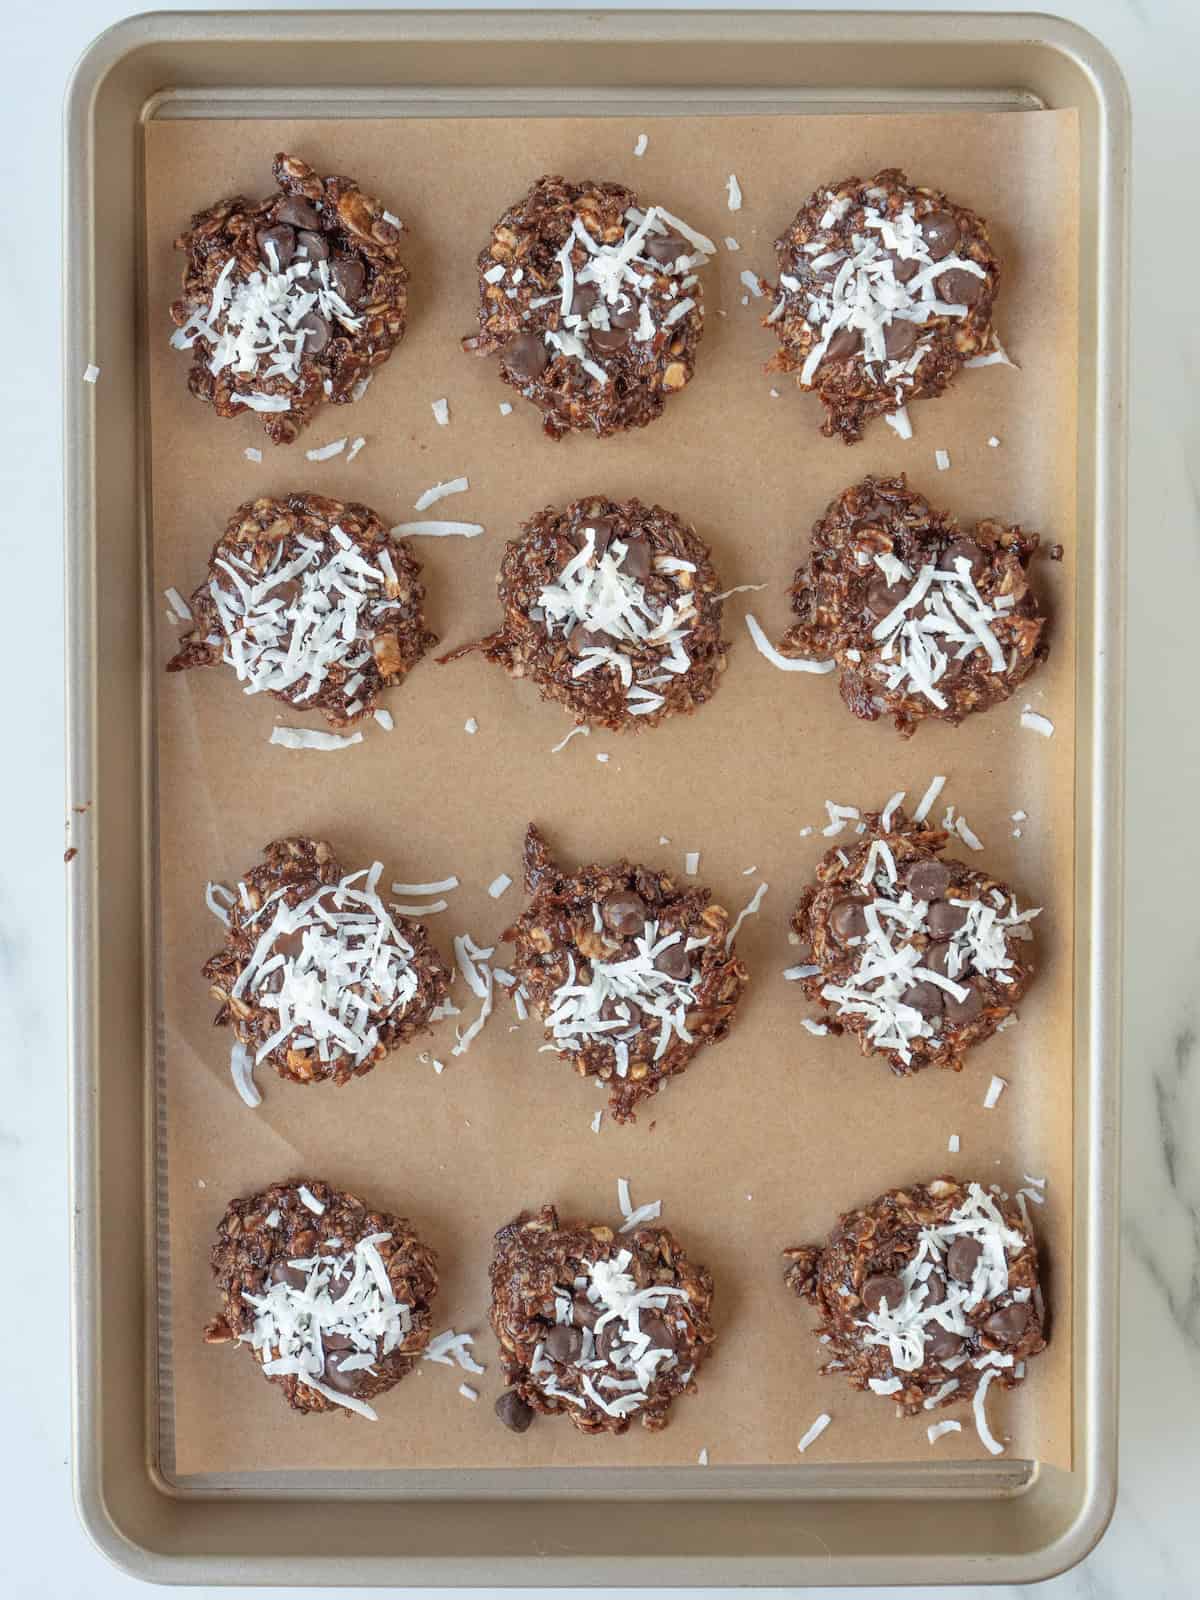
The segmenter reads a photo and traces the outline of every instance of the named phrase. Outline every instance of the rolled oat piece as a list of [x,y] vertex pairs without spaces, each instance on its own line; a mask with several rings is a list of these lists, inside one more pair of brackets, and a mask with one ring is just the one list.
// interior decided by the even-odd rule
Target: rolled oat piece
[[265,847],[262,861],[249,869],[232,889],[211,882],[206,890],[209,909],[226,925],[225,943],[202,968],[219,1007],[214,1024],[233,1027],[231,1070],[237,1090],[251,1107],[262,1100],[251,1074],[266,1061],[288,1082],[345,1084],[366,1074],[388,1053],[425,1031],[447,999],[450,973],[422,923],[379,895],[382,862],[345,874],[328,842],[302,837],[278,839]]
[[393,538],[379,515],[367,507],[309,493],[245,501],[232,515],[210,558],[207,579],[193,592],[188,607],[191,624],[166,670],[173,672],[221,663],[232,667],[247,694],[266,693],[303,711],[321,711],[332,728],[344,728],[376,713],[382,691],[400,684],[437,637],[425,628],[420,565],[407,542]]
[[1047,1347],[1037,1248],[1025,1207],[993,1187],[943,1177],[883,1194],[869,1204],[841,1216],[827,1243],[786,1250],[788,1287],[817,1307],[825,1374],[842,1374],[853,1388],[879,1394],[908,1416],[966,1402],[972,1404],[982,1444],[994,1455],[1004,1449],[988,1429],[984,1397],[993,1380],[1010,1390],[1025,1379],[1027,1362]]
[[721,637],[722,609],[719,580],[710,551],[688,524],[662,507],[592,495],[560,508],[548,507],[523,525],[521,538],[507,542],[497,582],[504,619],[496,632],[445,655],[443,663],[477,652],[515,677],[534,682],[543,699],[558,701],[573,713],[576,723],[616,730],[654,726],[675,713],[690,713],[713,696],[726,666],[728,642]]
[[698,271],[715,251],[714,242],[656,204],[644,209],[635,193],[621,184],[545,176],[501,216],[479,258],[479,332],[462,341],[468,354],[499,355],[500,377],[541,411],[544,431],[555,440],[569,431],[590,431],[599,436],[646,424],[661,414],[665,399],[690,382],[703,325],[703,299]]
[[608,1086],[611,1113],[618,1122],[635,1121],[638,1102],[658,1093],[668,1079],[683,1072],[703,1046],[723,1040],[732,1025],[748,975],[734,948],[728,914],[701,886],[681,888],[668,873],[627,861],[586,865],[570,873],[555,864],[540,830],[531,823],[525,839],[524,864],[529,906],[501,938],[515,946],[511,967],[521,995],[543,1021],[547,1046],[583,1077],[597,1077]]
[[371,1421],[379,1420],[370,1402],[396,1385],[415,1365],[431,1336],[430,1305],[439,1288],[436,1256],[404,1218],[380,1211],[316,1178],[275,1183],[261,1193],[229,1202],[209,1257],[223,1307],[203,1330],[206,1344],[243,1344],[292,1409],[307,1414],[352,1412]]
[[174,348],[193,352],[188,389],[226,419],[254,410],[274,443],[292,443],[326,400],[341,405],[361,398],[375,368],[385,362],[403,337],[406,322],[408,274],[400,255],[401,223],[347,176],[319,176],[299,158],[280,153],[272,166],[278,191],[256,202],[235,195],[197,214],[175,243],[186,255],[182,296],[171,306]]
[[930,1066],[961,1070],[966,1052],[992,1036],[1013,1017],[1034,976],[1031,924],[1041,908],[1020,910],[1013,890],[986,872],[941,855],[950,837],[945,829],[913,822],[897,804],[884,813],[865,813],[865,830],[851,846],[830,848],[816,869],[816,882],[803,891],[792,919],[792,942],[800,947],[802,964],[811,969],[799,977],[807,998],[822,1008],[822,1022],[829,1032],[855,1034],[863,1054],[881,1055],[895,1074],[903,1077]]
[[796,571],[790,599],[798,621],[783,635],[778,651],[788,657],[835,661],[841,670],[840,689],[847,708],[864,721],[890,716],[901,735],[909,738],[919,723],[929,719],[953,723],[1006,701],[1047,657],[1046,619],[1029,577],[1029,566],[1039,546],[1039,535],[988,517],[965,530],[951,514],[933,509],[923,495],[908,488],[903,474],[891,479],[869,477],[840,493],[813,527],[810,557]]
[[490,1273],[492,1292],[490,1320],[500,1346],[501,1362],[508,1389],[495,1407],[502,1423],[522,1433],[534,1416],[565,1414],[582,1433],[625,1433],[634,1419],[651,1432],[668,1426],[670,1406],[677,1395],[696,1393],[695,1373],[711,1353],[715,1337],[711,1321],[713,1283],[708,1268],[692,1264],[673,1232],[662,1226],[643,1226],[620,1236],[603,1223],[561,1222],[553,1204],[522,1213],[497,1233]]
[[937,190],[912,185],[901,170],[888,169],[867,180],[851,177],[819,188],[804,202],[787,231],[775,242],[780,274],[773,307],[765,319],[781,345],[768,370],[796,373],[799,388],[817,392],[826,412],[822,433],[855,443],[869,419],[885,415],[905,437],[911,433],[905,408],[910,401],[940,395],[966,361],[1000,349],[991,321],[1001,269],[982,218]]

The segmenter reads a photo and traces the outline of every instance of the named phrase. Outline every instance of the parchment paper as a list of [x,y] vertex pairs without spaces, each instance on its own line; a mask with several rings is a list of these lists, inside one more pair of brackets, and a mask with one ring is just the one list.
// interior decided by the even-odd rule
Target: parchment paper
[[[805,1461],[944,1460],[983,1454],[964,1406],[964,1431],[928,1446],[924,1418],[897,1421],[888,1402],[819,1375],[812,1311],[783,1290],[780,1249],[825,1236],[839,1213],[890,1186],[949,1172],[1015,1188],[1024,1173],[1047,1176],[1047,1205],[1035,1215],[1045,1256],[1053,1342],[1011,1402],[993,1390],[988,1412],[1014,1454],[1069,1466],[1072,1097],[1073,591],[1090,533],[1074,526],[1078,141],[1072,112],[903,117],[159,122],[147,127],[148,269],[157,660],[165,664],[177,632],[164,618],[163,586],[191,592],[229,512],[245,497],[307,489],[367,502],[397,524],[428,485],[466,473],[472,489],[431,512],[485,523],[481,540],[422,540],[431,624],[448,647],[486,632],[498,616],[493,581],[503,543],[536,508],[594,492],[656,500],[689,518],[714,549],[726,584],[768,583],[726,606],[732,664],[712,705],[640,737],[592,734],[551,755],[570,720],[477,658],[443,669],[427,658],[386,702],[397,726],[339,754],[285,751],[266,742],[274,722],[321,724],[240,689],[228,669],[158,677],[159,835],[176,1469],[180,1474],[263,1469],[658,1464],[797,1463],[796,1443],[822,1409],[834,1420]],[[738,940],[753,977],[736,1029],[627,1126],[588,1126],[605,1095],[546,1053],[535,1021],[516,1031],[503,1004],[465,1058],[451,1058],[452,1024],[442,1023],[428,1048],[450,1064],[440,1077],[409,1048],[347,1088],[291,1086],[262,1070],[265,1104],[250,1112],[237,1097],[200,968],[222,931],[203,906],[206,879],[234,880],[271,837],[300,831],[330,838],[348,869],[382,858],[386,881],[462,878],[450,910],[430,922],[445,953],[460,930],[489,945],[520,907],[520,840],[534,817],[569,861],[627,855],[683,870],[685,851],[700,851],[700,878],[735,912],[765,879],[766,903]],[[923,727],[910,743],[846,713],[833,678],[781,674],[753,650],[742,616],[752,608],[774,639],[789,618],[785,590],[826,501],[863,474],[902,471],[941,507],[1020,522],[1065,545],[1065,562],[1036,567],[1053,615],[1052,660],[1013,702],[959,728]],[[808,1036],[798,989],[784,981],[789,913],[823,848],[824,800],[876,806],[902,787],[914,803],[936,771],[987,847],[982,860],[1045,912],[1037,924],[1041,970],[1016,1026],[977,1051],[960,1076],[931,1069],[902,1082],[848,1041]],[[408,224],[412,291],[409,335],[358,406],[326,409],[296,447],[272,448],[253,417],[223,422],[186,393],[186,359],[167,347],[180,265],[171,243],[192,212],[228,193],[266,194],[278,149],[356,178]],[[650,428],[612,440],[543,438],[536,413],[457,343],[475,325],[474,259],[494,217],[543,171],[621,179],[715,238],[737,237],[704,272],[708,320],[696,380]],[[973,205],[986,216],[1005,266],[997,326],[1020,372],[998,367],[964,373],[945,399],[913,405],[910,443],[877,422],[857,447],[820,437],[820,403],[761,372],[775,345],[738,279],[745,267],[773,276],[772,241],[816,184],[892,165]],[[299,1174],[320,1176],[412,1217],[442,1257],[435,1325],[475,1331],[486,1370],[476,1405],[456,1393],[464,1373],[427,1363],[379,1402],[380,1423],[293,1415],[244,1354],[201,1344],[201,1325],[216,1308],[207,1251],[227,1198]],[[587,1439],[554,1418],[515,1438],[491,1414],[502,1380],[485,1314],[491,1234],[519,1209],[553,1199],[564,1214],[615,1219],[617,1176],[630,1177],[635,1204],[661,1198],[666,1220],[716,1276],[719,1348],[664,1433]],[[359,459],[309,463],[302,452],[347,433],[367,439]],[[1018,726],[1026,699],[1056,724],[1048,741]],[[992,1073],[1010,1081],[996,1110],[981,1106]],[[739,213],[725,207],[731,171],[746,195]],[[517,881],[499,902],[485,888],[502,871]],[[437,426],[429,402],[449,399],[451,425]]]

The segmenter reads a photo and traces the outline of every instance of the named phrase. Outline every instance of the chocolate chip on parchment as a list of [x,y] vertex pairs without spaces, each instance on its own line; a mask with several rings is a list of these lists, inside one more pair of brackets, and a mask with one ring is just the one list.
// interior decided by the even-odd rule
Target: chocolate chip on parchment
[[515,1433],[524,1433],[530,1426],[534,1418],[534,1412],[522,1399],[515,1389],[509,1389],[496,1399],[494,1408],[495,1414],[502,1424]]
[[526,382],[535,380],[544,372],[550,361],[550,353],[542,337],[535,334],[530,333],[516,335],[503,349],[501,359],[505,367],[519,380]]

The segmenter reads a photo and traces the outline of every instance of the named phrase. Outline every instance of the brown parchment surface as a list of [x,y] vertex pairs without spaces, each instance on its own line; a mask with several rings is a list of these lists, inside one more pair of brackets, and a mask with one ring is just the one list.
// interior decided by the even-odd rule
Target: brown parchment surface
[[[889,1402],[819,1375],[812,1311],[783,1290],[780,1250],[826,1235],[839,1213],[889,1187],[946,1172],[1014,1187],[1025,1173],[1047,1176],[1047,1205],[1037,1213],[1053,1339],[1015,1398],[992,1395],[988,1411],[1012,1454],[1069,1466],[1074,584],[1090,559],[1089,530],[1075,528],[1078,139],[1073,112],[927,116],[161,122],[147,127],[148,291],[157,663],[174,649],[161,588],[192,592],[227,516],[244,497],[305,489],[364,501],[397,524],[428,485],[466,473],[471,491],[427,512],[485,523],[480,540],[421,540],[431,623],[447,647],[478,636],[498,618],[493,582],[504,540],[536,509],[592,492],[659,502],[690,519],[713,548],[725,583],[770,585],[727,602],[730,667],[715,700],[697,715],[640,735],[592,734],[551,755],[570,720],[479,658],[440,668],[428,657],[386,701],[397,725],[342,753],[292,752],[266,743],[274,722],[321,724],[265,697],[245,697],[227,668],[157,678],[159,837],[176,1469],[180,1474],[264,1469],[669,1464],[796,1464],[796,1443],[822,1409],[834,1420],[806,1461],[946,1460],[983,1454],[964,1406],[964,1431],[928,1446],[924,1418],[898,1421]],[[381,858],[387,882],[461,877],[462,887],[430,928],[448,956],[455,931],[490,945],[519,907],[521,834],[537,818],[566,862],[626,855],[682,870],[685,851],[700,851],[700,878],[735,912],[765,879],[766,903],[738,940],[753,977],[734,1033],[643,1109],[636,1126],[589,1128],[604,1093],[546,1053],[535,1021],[516,1031],[503,1004],[465,1058],[451,1058],[452,1023],[345,1088],[291,1086],[260,1069],[264,1105],[248,1111],[230,1084],[228,1046],[199,970],[221,931],[204,907],[204,881],[236,879],[272,837],[299,831],[331,839],[347,870]],[[910,743],[845,711],[833,678],[779,673],[753,650],[742,618],[751,608],[774,639],[790,618],[785,593],[813,522],[836,491],[865,474],[902,471],[940,507],[1021,522],[1066,547],[1062,565],[1039,560],[1036,579],[1054,615],[1052,660],[1013,702],[959,728],[923,727]],[[976,1051],[961,1075],[931,1070],[901,1081],[849,1042],[806,1034],[785,931],[793,905],[823,848],[824,799],[877,807],[898,788],[914,803],[936,771],[987,847],[981,860],[1045,912],[1037,924],[1041,970],[1017,1026]],[[407,339],[358,406],[326,409],[296,447],[272,448],[253,416],[223,422],[186,392],[187,359],[167,346],[181,262],[171,243],[192,212],[229,193],[266,194],[278,149],[355,178],[407,223],[412,309]],[[648,429],[612,439],[546,440],[535,412],[457,342],[475,327],[475,257],[494,217],[543,171],[623,180],[718,240],[737,237],[704,272],[707,324],[695,380]],[[851,449],[819,435],[820,403],[761,371],[775,344],[738,279],[743,268],[774,276],[773,240],[817,184],[894,165],[985,214],[1005,266],[996,324],[1020,372],[998,367],[963,373],[945,398],[911,407],[915,439],[902,442],[880,421]],[[322,1177],[413,1218],[442,1258],[435,1326],[472,1330],[486,1368],[477,1405],[456,1393],[463,1374],[428,1362],[378,1403],[380,1421],[292,1415],[243,1352],[202,1345],[201,1325],[216,1308],[207,1251],[227,1198],[302,1175]],[[502,1382],[486,1314],[490,1237],[517,1210],[553,1199],[564,1214],[614,1219],[618,1175],[630,1177],[635,1205],[652,1199],[717,1282],[718,1351],[663,1433],[583,1438],[562,1419],[541,1419],[519,1439],[491,1415]],[[367,438],[358,459],[308,463],[303,452],[347,433]],[[1048,741],[1018,726],[1026,698],[1056,723]],[[992,1073],[1010,1082],[995,1111],[981,1106]],[[729,172],[746,196],[737,214],[725,207]],[[449,1064],[441,1077],[416,1057],[425,1046]],[[503,871],[516,881],[498,902],[486,886]],[[452,423],[436,426],[429,402],[445,396]]]

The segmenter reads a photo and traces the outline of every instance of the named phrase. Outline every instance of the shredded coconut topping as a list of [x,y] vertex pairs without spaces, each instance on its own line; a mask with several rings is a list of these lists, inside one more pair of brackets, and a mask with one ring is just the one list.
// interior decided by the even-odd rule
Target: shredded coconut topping
[[875,626],[871,637],[881,648],[876,670],[890,692],[903,686],[905,692],[923,695],[939,710],[947,708],[947,700],[937,686],[952,663],[963,661],[980,649],[986,653],[992,672],[1005,673],[1007,665],[1005,653],[991,626],[1007,614],[1005,606],[984,601],[975,584],[968,557],[958,556],[951,571],[925,564],[917,573],[891,553],[874,555],[874,561],[890,585],[910,584],[902,598]]

